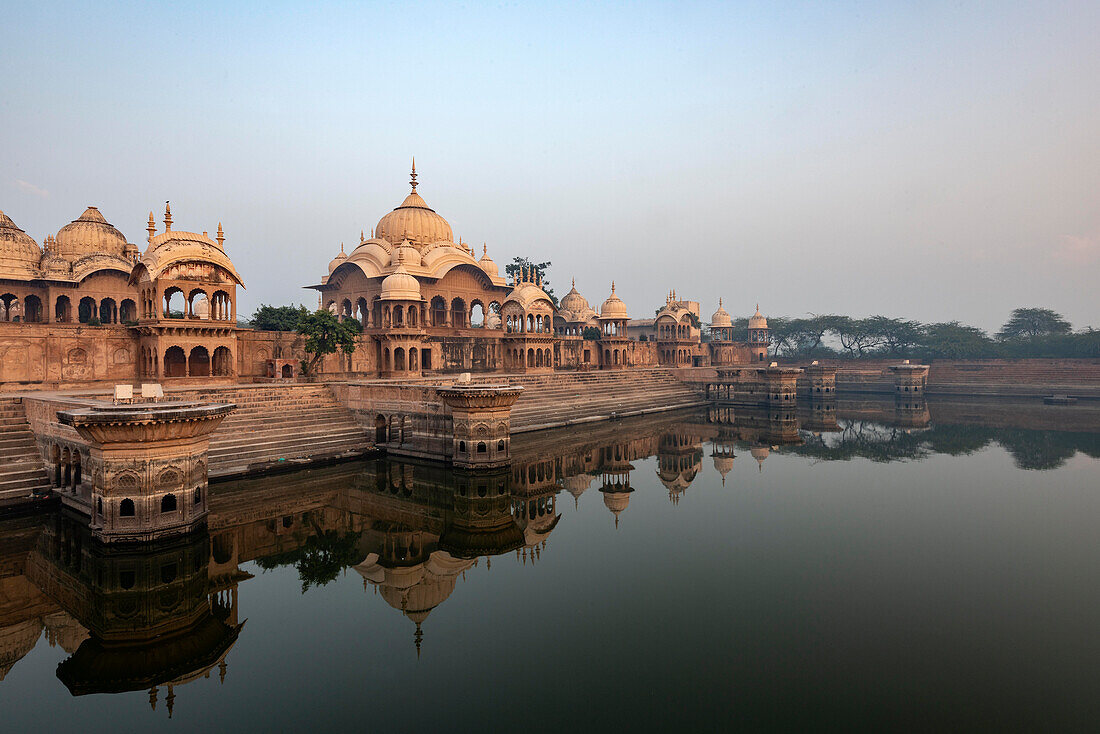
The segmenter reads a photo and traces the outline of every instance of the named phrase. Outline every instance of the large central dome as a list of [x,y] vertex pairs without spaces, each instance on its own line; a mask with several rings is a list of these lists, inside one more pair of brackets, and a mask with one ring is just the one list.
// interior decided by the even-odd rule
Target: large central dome
[[414,160],[411,175],[411,192],[399,206],[381,218],[376,227],[375,236],[384,239],[394,245],[399,244],[402,240],[407,239],[414,244],[421,246],[443,241],[453,242],[452,230],[448,222],[428,206],[422,197],[416,192],[417,182]]

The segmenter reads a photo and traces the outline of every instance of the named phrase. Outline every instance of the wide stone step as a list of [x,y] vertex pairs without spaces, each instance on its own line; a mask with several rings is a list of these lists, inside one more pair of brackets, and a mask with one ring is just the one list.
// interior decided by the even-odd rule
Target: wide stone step
[[261,442],[268,442],[282,440],[297,443],[304,446],[332,437],[338,437],[352,435],[365,436],[365,431],[357,425],[350,424],[343,426],[336,427],[323,431],[317,431],[304,434],[300,431],[292,429],[264,431],[258,430],[246,433],[231,435],[219,440],[211,440],[210,451],[222,451],[235,447],[248,447]]

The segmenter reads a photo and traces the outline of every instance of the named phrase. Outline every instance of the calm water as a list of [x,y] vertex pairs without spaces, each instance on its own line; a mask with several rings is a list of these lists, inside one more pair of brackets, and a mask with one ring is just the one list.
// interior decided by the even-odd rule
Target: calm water
[[513,469],[499,475],[467,476],[420,464],[377,460],[213,486],[209,532],[139,551],[98,547],[62,512],[0,521],[0,730],[138,731],[169,723],[178,730],[376,729],[394,731],[754,729],[1096,729],[1100,675],[1100,425],[1091,409],[933,404],[928,415],[894,410],[892,403],[841,403],[836,411],[803,409],[797,417],[740,411],[669,415],[515,438]]

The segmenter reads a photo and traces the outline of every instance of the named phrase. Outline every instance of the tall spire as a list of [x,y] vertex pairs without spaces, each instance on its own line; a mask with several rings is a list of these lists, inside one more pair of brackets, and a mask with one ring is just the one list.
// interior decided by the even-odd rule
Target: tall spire
[[415,156],[413,156],[412,160],[411,179],[410,183],[411,185],[412,193],[416,194],[417,180],[416,182],[417,175],[415,165]]
[[150,244],[155,234],[156,230],[153,212],[150,210],[147,229],[148,233],[148,239]]
[[166,201],[166,205],[164,223],[165,223],[166,231],[171,231],[172,218],[171,213],[170,206],[168,201]]
[[218,225],[217,235],[216,238],[220,249],[224,249],[224,242],[225,238],[223,229],[221,221]]

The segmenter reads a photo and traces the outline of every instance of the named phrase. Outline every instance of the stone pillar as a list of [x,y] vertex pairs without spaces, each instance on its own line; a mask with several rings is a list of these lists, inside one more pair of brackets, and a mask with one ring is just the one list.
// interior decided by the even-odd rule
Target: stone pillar
[[789,368],[779,367],[776,363],[772,363],[769,367],[761,371],[767,396],[766,401],[770,406],[783,405],[789,405],[793,409],[796,403],[797,381],[803,370],[798,368]]
[[505,466],[510,462],[510,414],[512,407],[522,392],[522,387],[470,385],[454,385],[438,389],[441,399],[451,409],[453,428],[451,461],[456,466],[470,468]]
[[57,413],[59,421],[74,428],[89,445],[89,457],[85,475],[91,478],[91,492],[88,498],[63,493],[62,503],[87,516],[93,535],[103,542],[149,541],[186,533],[202,525],[208,512],[207,459],[209,436],[236,406],[231,404],[176,403],[170,404],[118,406],[105,405]]

